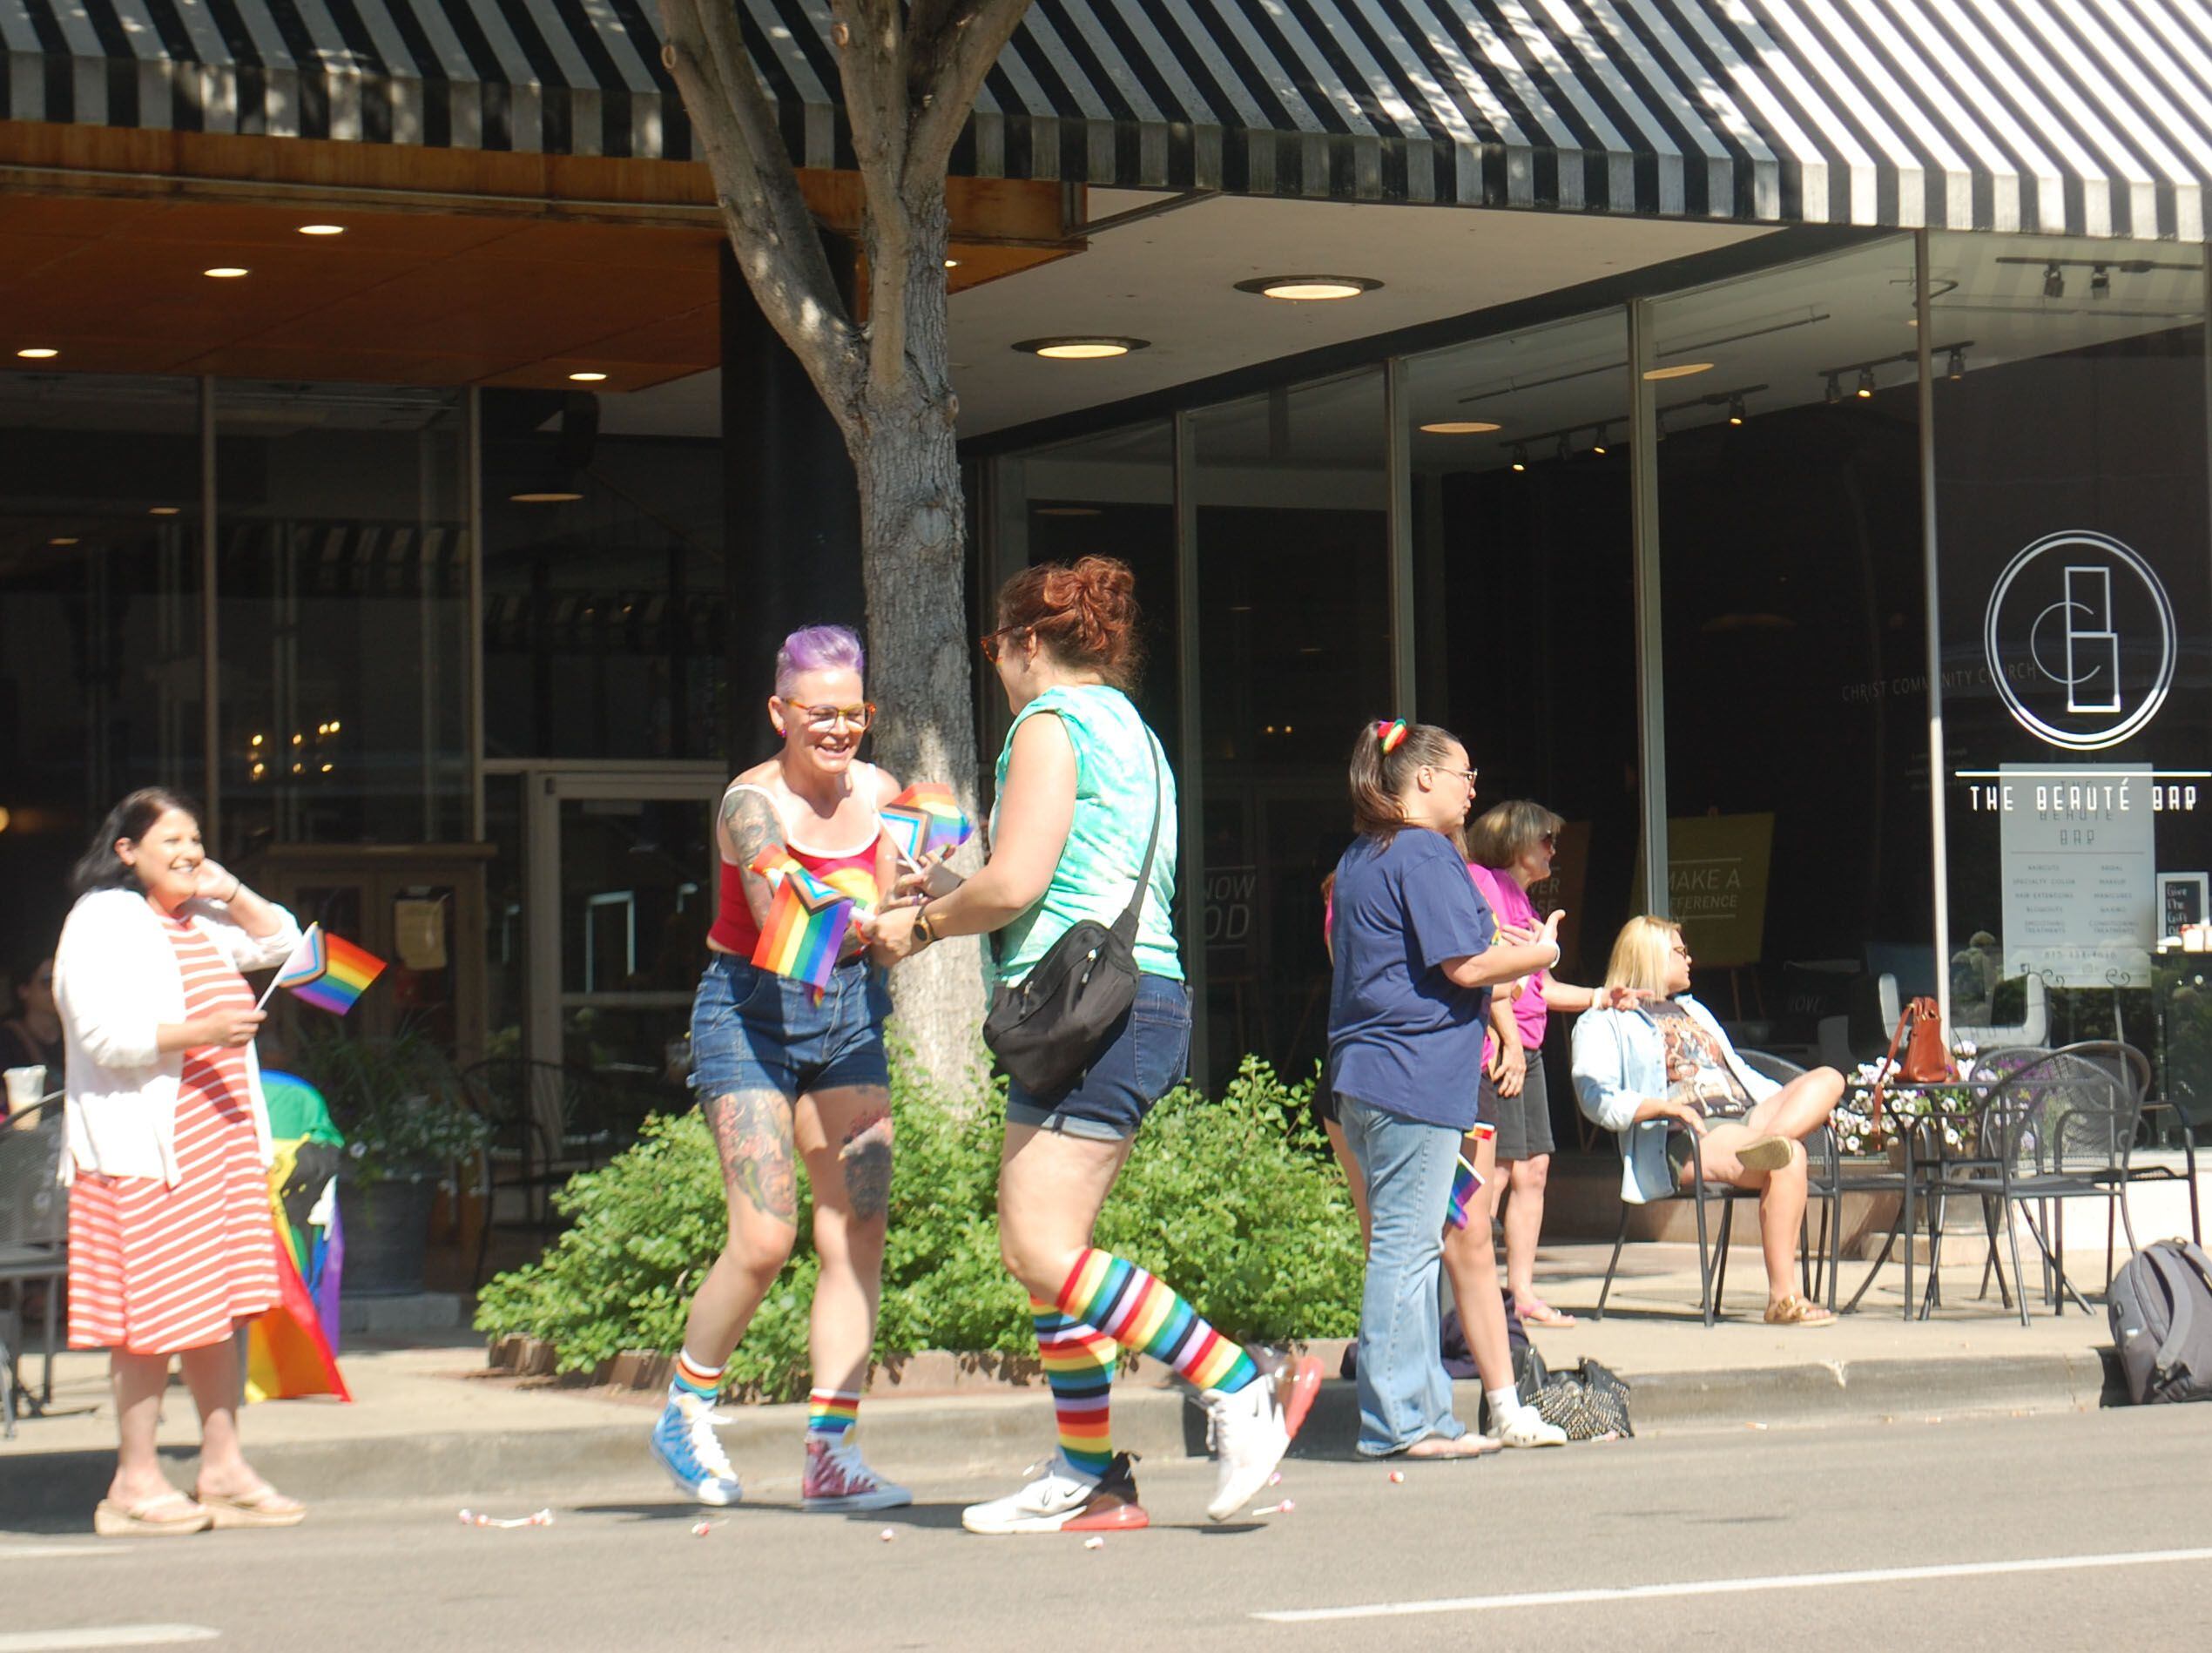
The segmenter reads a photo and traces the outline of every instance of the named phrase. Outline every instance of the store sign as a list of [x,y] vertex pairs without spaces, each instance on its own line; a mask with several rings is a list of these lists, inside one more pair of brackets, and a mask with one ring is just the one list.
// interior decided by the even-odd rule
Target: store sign
[[[2139,986],[2147,981],[2157,916],[2154,847],[2155,810],[2145,806],[2154,786],[2149,766],[2086,766],[2066,772],[2006,765],[1996,789],[2022,805],[2000,811],[2001,924],[2004,975],[2040,974],[2051,986]],[[1982,922],[1979,915],[1953,914],[1953,924]]]
[[1993,587],[1984,618],[1984,644],[1991,678],[2012,717],[2024,730],[2050,746],[2080,752],[2107,749],[2142,732],[2157,714],[2172,685],[2178,649],[2175,611],[2165,588],[2145,558],[2114,537],[2089,530],[2066,530],[2037,540],[2013,556]]

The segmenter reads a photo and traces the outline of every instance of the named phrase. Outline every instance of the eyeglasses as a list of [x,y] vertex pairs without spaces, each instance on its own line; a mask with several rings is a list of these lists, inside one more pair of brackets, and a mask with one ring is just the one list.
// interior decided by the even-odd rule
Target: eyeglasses
[[1685,962],[1692,962],[1692,955],[1686,946],[1677,942],[1669,949],[1673,955],[1679,957]]
[[841,724],[864,731],[872,725],[879,710],[873,703],[843,705],[811,705],[793,701],[786,703],[787,710],[799,718],[811,731],[826,732]]
[[1475,789],[1479,771],[1473,768],[1463,770],[1440,766],[1430,766],[1439,773],[1456,776],[1463,779],[1471,792]]
[[998,663],[1002,647],[1001,639],[1015,634],[1028,631],[1033,628],[1026,625],[1002,626],[979,638],[979,645],[987,661],[994,665]]
[[1548,832],[1541,835],[1540,841],[1542,847],[1548,852],[1554,851],[1556,847],[1556,833]]

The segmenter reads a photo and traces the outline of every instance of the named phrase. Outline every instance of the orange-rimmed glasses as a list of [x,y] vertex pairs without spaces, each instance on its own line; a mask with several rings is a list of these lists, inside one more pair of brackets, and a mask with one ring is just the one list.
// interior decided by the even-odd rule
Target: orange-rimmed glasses
[[1029,631],[1031,627],[1025,625],[1009,625],[999,628],[981,637],[978,640],[980,648],[987,661],[995,665],[999,659],[1002,645],[1001,639],[1012,635]]
[[878,708],[873,703],[842,705],[813,705],[791,701],[786,703],[788,711],[796,716],[811,730],[824,733],[841,724],[863,731],[870,727],[876,718]]

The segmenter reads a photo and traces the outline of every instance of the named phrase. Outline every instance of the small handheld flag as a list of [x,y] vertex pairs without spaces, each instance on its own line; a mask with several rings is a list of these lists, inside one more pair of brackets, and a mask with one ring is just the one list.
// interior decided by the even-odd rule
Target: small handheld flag
[[818,879],[782,849],[771,849],[754,860],[751,869],[775,885],[772,904],[751,960],[756,967],[810,984],[819,995],[828,986],[840,958],[855,910],[855,897]]
[[974,824],[961,810],[951,789],[941,783],[921,782],[910,786],[880,812],[880,818],[902,860],[914,866],[927,857],[965,843],[974,832]]
[[1453,1229],[1465,1230],[1469,1220],[1468,1204],[1484,1184],[1482,1179],[1466,1158],[1462,1157],[1458,1159],[1447,1206],[1447,1219]]
[[278,988],[285,988],[302,1001],[335,1015],[344,1015],[386,967],[385,961],[353,943],[324,931],[319,923],[311,923],[263,995],[259,1006],[265,1007]]

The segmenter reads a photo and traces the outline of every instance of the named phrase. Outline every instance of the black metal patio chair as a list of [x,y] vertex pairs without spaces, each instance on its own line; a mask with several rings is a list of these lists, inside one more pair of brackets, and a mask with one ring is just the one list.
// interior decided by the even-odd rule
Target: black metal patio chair
[[[13,1439],[20,1395],[26,1397],[34,1411],[51,1402],[60,1292],[67,1278],[68,1192],[57,1179],[66,1141],[59,1095],[44,1099],[36,1124],[17,1123],[0,1133],[0,1285],[8,1287],[11,1306],[0,1319],[0,1434]],[[28,1398],[21,1373],[21,1348],[7,1330],[21,1324],[24,1286],[34,1282],[44,1285],[44,1367],[38,1395]]]

